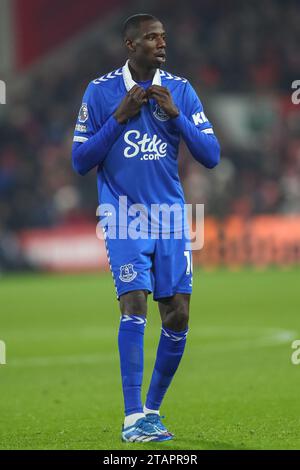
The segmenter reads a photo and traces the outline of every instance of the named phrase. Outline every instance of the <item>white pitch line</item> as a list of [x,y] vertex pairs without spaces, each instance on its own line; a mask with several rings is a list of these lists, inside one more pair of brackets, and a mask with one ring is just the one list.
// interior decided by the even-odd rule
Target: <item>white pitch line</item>
[[[44,341],[50,342],[53,341],[65,341],[69,339],[73,340],[96,339],[114,337],[117,333],[118,329],[118,325],[110,327],[99,328],[99,325],[82,328],[69,328],[68,330],[62,329],[40,328],[27,330],[23,329],[12,330],[12,329],[7,330],[7,340],[10,338],[14,340],[30,342],[34,343]],[[256,338],[262,335],[275,335],[285,330],[274,328],[269,328],[250,326],[222,326],[202,326],[195,329],[191,325],[191,333],[193,337],[206,338],[215,338],[219,337],[224,338],[247,338],[252,337]],[[149,331],[146,329],[146,336],[154,333],[153,330]],[[155,334],[159,335],[159,326]]]
[[11,359],[10,361],[7,361],[7,366],[20,367],[40,367],[58,365],[66,365],[89,364],[93,364],[102,363],[113,362],[118,359],[110,354],[103,354],[97,353],[95,354],[69,355],[55,356],[37,356]]
[[[252,336],[256,331],[256,335],[252,337],[249,333],[251,329],[238,327],[237,326],[235,334],[233,336],[234,328],[228,327],[231,334],[228,335],[229,340],[220,342],[215,340],[205,344],[194,345],[193,349],[201,350],[203,352],[212,353],[221,351],[225,353],[235,350],[244,350],[256,348],[276,346],[289,343],[296,339],[298,335],[296,331],[270,328],[258,329],[252,328]],[[101,353],[76,355],[46,356],[20,357],[11,359],[7,358],[7,363],[5,367],[39,367],[89,364],[117,363],[118,359],[117,350],[115,355],[110,353]],[[152,354],[146,353],[145,358],[152,358]],[[244,337],[246,332],[248,332],[248,336]],[[220,331],[222,327],[215,329]],[[235,336],[237,340],[231,340]],[[245,339],[238,339],[243,336]],[[203,337],[208,337],[204,333]],[[214,329],[210,329],[211,333]],[[224,336],[224,328],[223,330],[223,338]]]
[[200,345],[195,348],[209,354],[213,353],[237,351],[250,350],[261,348],[279,346],[285,344],[290,343],[298,337],[297,332],[288,330],[277,330],[276,333],[263,336],[250,338],[239,340],[231,340],[228,342],[222,341],[224,342],[217,341],[204,345]]

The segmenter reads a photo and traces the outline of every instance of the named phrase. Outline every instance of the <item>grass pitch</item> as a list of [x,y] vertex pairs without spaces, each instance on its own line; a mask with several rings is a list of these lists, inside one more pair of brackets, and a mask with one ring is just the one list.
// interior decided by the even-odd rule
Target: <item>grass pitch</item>
[[[123,417],[123,407],[117,345],[119,311],[110,274],[77,276],[33,275],[6,277],[0,279],[0,339],[5,341],[7,349],[7,364],[0,367],[0,449],[7,449],[224,449],[300,449],[300,403],[299,399],[300,367],[291,364],[291,344],[294,339],[300,339],[300,322],[299,269],[287,271],[196,272],[194,276],[194,291],[192,299],[190,329],[185,355],[162,407],[168,428],[176,434],[176,440],[158,444],[124,444],[120,442],[120,430]],[[149,383],[160,333],[160,322],[156,304],[151,299],[145,338],[145,360],[144,397]]]

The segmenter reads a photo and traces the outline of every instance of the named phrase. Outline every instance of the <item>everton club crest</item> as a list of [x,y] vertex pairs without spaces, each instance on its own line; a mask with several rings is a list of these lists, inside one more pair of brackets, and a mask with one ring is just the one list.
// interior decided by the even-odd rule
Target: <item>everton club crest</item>
[[153,114],[156,118],[157,119],[161,121],[166,121],[170,119],[170,117],[165,113],[163,109],[160,108],[158,104],[157,103],[154,109]]
[[132,264],[128,264],[120,267],[120,275],[119,277],[122,282],[130,282],[135,279],[136,275],[137,277],[137,272],[135,272]]

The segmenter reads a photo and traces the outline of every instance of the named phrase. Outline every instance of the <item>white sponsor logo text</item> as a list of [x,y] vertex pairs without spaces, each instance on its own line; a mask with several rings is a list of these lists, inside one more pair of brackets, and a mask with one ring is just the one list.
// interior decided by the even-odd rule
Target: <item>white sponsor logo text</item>
[[143,159],[148,160],[157,159],[165,157],[167,152],[167,143],[163,142],[155,133],[151,139],[146,132],[141,138],[141,133],[137,130],[131,130],[126,132],[124,136],[124,140],[128,145],[124,151],[124,156],[127,158],[132,158],[138,155]]
[[192,115],[193,120],[196,126],[200,124],[205,124],[203,123],[208,122],[208,120],[203,111],[196,113]]

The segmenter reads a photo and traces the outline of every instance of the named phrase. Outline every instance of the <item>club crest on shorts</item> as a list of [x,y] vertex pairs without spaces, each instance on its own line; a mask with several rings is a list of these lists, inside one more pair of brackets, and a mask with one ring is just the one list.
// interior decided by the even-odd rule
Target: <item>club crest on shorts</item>
[[80,109],[78,118],[79,122],[84,123],[88,120],[89,116],[88,111],[88,107],[86,103],[83,103]]
[[157,119],[161,121],[166,121],[170,119],[170,118],[165,112],[162,108],[161,109],[157,103],[154,109],[153,114],[156,118]]
[[119,277],[122,282],[130,282],[135,279],[136,275],[137,277],[137,272],[135,272],[132,264],[127,264],[129,265],[124,265],[120,267],[120,275]]

